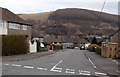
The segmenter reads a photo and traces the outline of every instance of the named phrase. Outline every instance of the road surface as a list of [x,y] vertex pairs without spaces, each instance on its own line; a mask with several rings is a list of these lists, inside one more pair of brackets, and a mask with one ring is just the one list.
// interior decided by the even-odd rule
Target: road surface
[[101,71],[97,70],[93,62],[87,58],[84,54],[85,51],[83,50],[67,49],[69,50],[66,50],[59,52],[49,55],[38,58],[26,60],[16,61],[3,61],[2,66],[2,74],[5,75],[78,75],[93,76],[91,75],[98,76],[104,76],[108,75],[103,72],[99,72]]

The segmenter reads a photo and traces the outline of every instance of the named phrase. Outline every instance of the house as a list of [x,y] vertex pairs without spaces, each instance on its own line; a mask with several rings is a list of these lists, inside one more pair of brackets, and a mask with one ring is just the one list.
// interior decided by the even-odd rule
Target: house
[[58,44],[62,43],[64,49],[65,48],[72,48],[73,46],[73,39],[71,37],[65,36],[56,36],[52,35],[48,35],[44,37],[43,38],[43,42],[53,44]]
[[113,43],[117,43],[118,44],[118,48],[120,51],[120,29],[119,29],[111,35],[109,36],[110,40],[109,41]]
[[108,39],[110,41],[104,42],[102,42],[102,44],[101,55],[108,58],[114,58],[112,59],[117,58],[119,57],[120,59],[120,51],[119,53],[120,49],[120,29],[118,29],[118,30],[111,35],[110,35]]
[[110,42],[115,43],[117,43],[118,51],[118,56],[120,59],[120,27],[118,30],[111,35],[109,36],[110,40]]
[[53,44],[60,43],[61,42],[61,38],[59,37],[57,37],[53,35],[47,35],[43,37],[43,42],[50,43],[50,44],[55,43]]
[[1,8],[0,6],[0,35],[23,35],[28,39],[26,40],[31,40],[31,26],[33,25],[31,25],[21,18],[7,9],[5,8]]
[[81,38],[74,38],[74,47],[81,47],[86,46],[84,45],[90,43],[86,40]]

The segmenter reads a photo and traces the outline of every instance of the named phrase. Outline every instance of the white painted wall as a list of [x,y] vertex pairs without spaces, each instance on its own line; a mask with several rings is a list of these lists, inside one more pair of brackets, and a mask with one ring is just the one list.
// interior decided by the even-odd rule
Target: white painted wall
[[8,33],[8,23],[5,21],[4,20],[3,27],[0,27],[0,35],[7,35]]
[[36,41],[32,44],[30,40],[29,42],[29,46],[30,44],[29,49],[30,53],[36,53],[37,51],[37,42]]
[[0,35],[7,35],[8,33],[8,32],[7,28],[0,28]]

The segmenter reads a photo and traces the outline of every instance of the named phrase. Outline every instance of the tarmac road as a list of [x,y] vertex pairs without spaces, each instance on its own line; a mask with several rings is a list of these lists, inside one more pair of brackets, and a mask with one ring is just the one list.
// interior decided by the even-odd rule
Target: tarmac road
[[82,50],[69,49],[67,50],[66,50],[59,52],[49,55],[45,56],[32,59],[17,61],[3,61],[2,66],[2,74],[5,75],[78,75],[83,76],[81,75],[88,76],[104,76],[108,77],[107,74],[96,69],[96,68],[93,62],[86,57],[84,53],[86,51]]

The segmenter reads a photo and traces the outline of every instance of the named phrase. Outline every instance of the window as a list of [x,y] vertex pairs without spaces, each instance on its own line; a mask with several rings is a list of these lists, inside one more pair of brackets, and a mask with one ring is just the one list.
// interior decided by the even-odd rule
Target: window
[[27,30],[27,25],[23,25],[23,30]]
[[4,21],[0,20],[0,28],[4,27],[3,26],[3,22]]
[[12,29],[20,29],[20,25],[15,23],[9,23],[9,28]]

